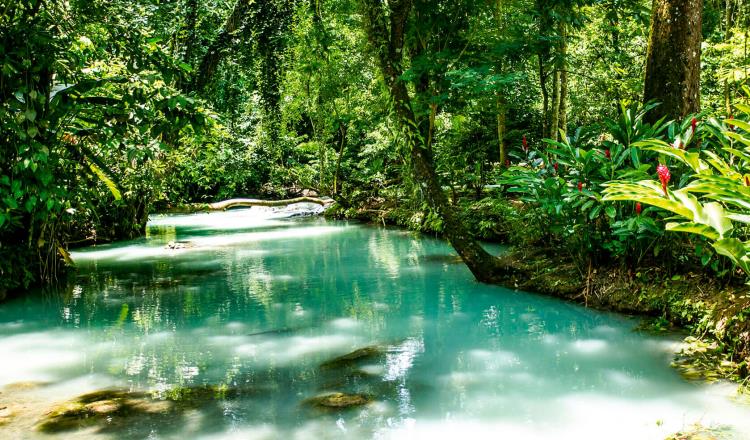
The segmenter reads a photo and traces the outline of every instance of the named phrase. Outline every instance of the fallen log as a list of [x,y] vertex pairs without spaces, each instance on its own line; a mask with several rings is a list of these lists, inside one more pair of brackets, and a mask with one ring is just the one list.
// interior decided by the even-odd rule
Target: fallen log
[[251,207],[255,206],[268,207],[275,207],[286,206],[298,203],[313,203],[326,207],[336,202],[332,199],[328,198],[320,198],[303,196],[295,198],[280,200],[267,200],[243,198],[237,198],[211,203],[196,203],[178,206],[167,209],[167,212],[174,213],[183,213],[207,211],[221,211],[237,207]]

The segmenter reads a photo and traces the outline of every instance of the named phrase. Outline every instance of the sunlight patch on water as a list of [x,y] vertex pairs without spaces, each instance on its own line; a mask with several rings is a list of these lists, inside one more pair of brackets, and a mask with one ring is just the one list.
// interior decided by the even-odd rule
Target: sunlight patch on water
[[77,366],[83,366],[86,359],[85,342],[71,333],[57,331],[53,330],[19,334],[0,338],[0,357],[2,365],[0,369],[0,386],[19,381],[21,377],[26,381],[50,381],[57,380],[62,374],[62,370],[71,369]]

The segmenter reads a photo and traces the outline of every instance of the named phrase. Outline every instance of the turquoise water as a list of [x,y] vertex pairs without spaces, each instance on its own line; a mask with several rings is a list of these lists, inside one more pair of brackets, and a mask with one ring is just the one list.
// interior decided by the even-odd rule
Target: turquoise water
[[[72,254],[80,271],[66,287],[13,300],[0,307],[0,408],[9,405],[14,414],[0,429],[0,438],[55,438],[33,428],[51,405],[87,392],[115,387],[167,396],[175,390],[204,386],[231,391],[176,413],[124,418],[108,425],[63,432],[59,438],[456,438],[557,438],[657,439],[696,423],[733,429],[735,438],[748,438],[750,409],[732,401],[730,385],[686,383],[669,365],[676,340],[635,333],[636,319],[598,312],[558,300],[474,282],[467,268],[451,259],[452,249],[443,241],[398,230],[312,218],[285,219],[276,211],[255,208],[222,213],[153,217],[145,239],[83,249]],[[331,392],[360,393],[373,397],[371,404],[345,410],[318,411],[304,401]],[[357,349],[377,345],[383,355],[362,359],[348,368],[321,368],[322,363]]]

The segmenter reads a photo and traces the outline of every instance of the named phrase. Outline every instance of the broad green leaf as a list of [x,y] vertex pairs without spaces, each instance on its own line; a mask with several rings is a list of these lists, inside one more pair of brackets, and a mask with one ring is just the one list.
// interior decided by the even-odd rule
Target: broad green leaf
[[750,132],[750,123],[736,119],[726,119],[724,122],[729,125],[735,126],[747,132]]
[[609,201],[637,201],[661,208],[691,220],[694,218],[694,213],[681,202],[665,197],[659,184],[653,181],[642,181],[637,183],[615,182],[607,185],[604,191],[604,200]]
[[747,246],[739,240],[735,238],[725,238],[716,241],[713,244],[714,249],[720,254],[730,258],[731,260],[747,274],[750,275],[750,258],[748,255]]
[[749,139],[738,133],[737,133],[730,131],[724,131],[723,134],[728,137],[736,140],[740,142],[749,147],[750,147],[750,139]]
[[690,222],[679,223],[675,222],[670,222],[665,225],[665,229],[669,231],[678,232],[683,232],[696,234],[704,236],[712,240],[715,240],[719,238],[719,234],[715,230],[709,226]]
[[89,166],[92,171],[96,174],[99,179],[103,181],[113,195],[116,200],[121,200],[122,198],[121,194],[115,183],[95,164],[93,162],[89,162]]
[[742,112],[748,115],[750,115],[750,105],[745,104],[741,103],[737,103],[736,105],[735,103],[735,107]]

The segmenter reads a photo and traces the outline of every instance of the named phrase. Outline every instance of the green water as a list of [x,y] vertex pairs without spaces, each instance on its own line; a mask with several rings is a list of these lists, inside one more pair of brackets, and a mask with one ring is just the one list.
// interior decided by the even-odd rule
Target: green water
[[[594,311],[553,299],[474,282],[468,270],[448,256],[453,252],[445,242],[402,231],[319,219],[281,219],[272,211],[255,209],[222,213],[153,218],[145,239],[79,250],[72,255],[80,271],[66,287],[10,301],[0,307],[0,387],[31,380],[42,386],[0,388],[0,404],[23,403],[28,411],[91,391],[114,387],[151,391],[159,395],[204,385],[237,392],[226,398],[213,398],[180,413],[134,417],[107,426],[64,432],[58,437],[149,438],[430,438],[560,438],[657,439],[695,423],[732,429],[736,438],[748,438],[750,409],[732,402],[730,386],[687,383],[669,365],[675,340],[634,333],[635,319]],[[345,411],[317,411],[303,401],[328,392],[364,393],[373,396],[373,403]],[[385,352],[346,369],[320,367],[326,360],[374,344]],[[23,408],[0,431],[0,438],[52,437],[32,431],[37,416],[23,415]],[[184,249],[164,248],[169,241],[189,242]]]

